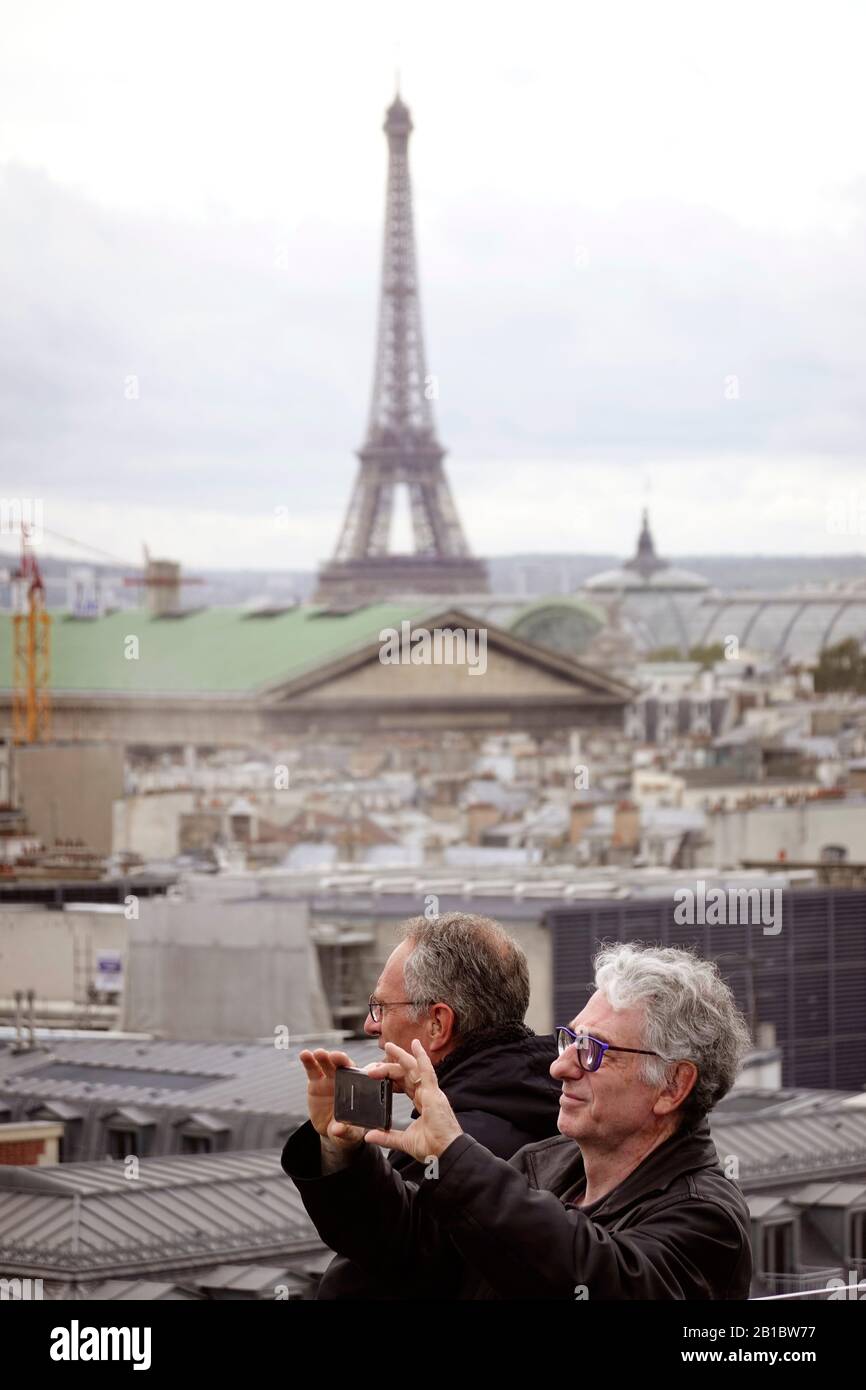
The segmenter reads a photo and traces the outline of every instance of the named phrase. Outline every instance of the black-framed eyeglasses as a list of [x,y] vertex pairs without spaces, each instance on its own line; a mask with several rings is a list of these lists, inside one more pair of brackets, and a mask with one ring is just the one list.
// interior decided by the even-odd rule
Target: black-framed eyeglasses
[[376,1023],[381,1022],[384,1009],[392,1007],[397,1007],[414,1005],[416,1001],[379,1001],[375,996],[371,995],[369,999],[368,1008],[371,1019]]
[[565,1026],[560,1026],[555,1030],[558,1050],[560,1057],[573,1044],[576,1048],[577,1058],[583,1070],[590,1072],[598,1071],[607,1051],[616,1051],[656,1056],[668,1062],[677,1060],[664,1057],[659,1053],[648,1050],[615,1046],[586,1033],[577,1033]]

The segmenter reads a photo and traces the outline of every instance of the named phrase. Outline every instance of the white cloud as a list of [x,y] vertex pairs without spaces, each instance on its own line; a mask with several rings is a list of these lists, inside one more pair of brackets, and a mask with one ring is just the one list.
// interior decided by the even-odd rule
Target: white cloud
[[[370,391],[385,157],[381,127],[399,35],[404,92],[417,122],[412,151],[429,365],[439,378],[438,421],[458,506],[477,550],[630,550],[648,477],[659,546],[670,554],[710,528],[718,550],[820,553],[851,549],[851,538],[821,534],[822,491],[849,485],[866,444],[863,398],[866,205],[860,60],[866,15],[856,4],[791,4],[536,5],[321,5],[66,6],[38,0],[8,23],[0,69],[0,155],[8,161],[0,192],[0,368],[9,387],[0,403],[5,491],[43,495],[61,531],[113,551],[112,532],[194,564],[278,565],[286,543],[261,528],[277,505],[291,508],[291,567],[310,565],[332,550],[349,494]],[[134,374],[140,394],[128,400],[123,386]]]

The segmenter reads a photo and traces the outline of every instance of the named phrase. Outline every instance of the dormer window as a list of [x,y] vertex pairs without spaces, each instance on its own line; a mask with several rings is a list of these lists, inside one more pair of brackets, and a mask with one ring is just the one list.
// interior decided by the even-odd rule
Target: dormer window
[[866,1264],[866,1208],[852,1210],[849,1215],[849,1228],[848,1247],[850,1260],[856,1264]]
[[231,1130],[229,1126],[217,1117],[201,1112],[191,1115],[178,1126],[178,1152],[190,1155],[215,1153],[225,1151],[230,1145]]
[[768,1274],[784,1275],[796,1273],[795,1254],[795,1231],[794,1222],[789,1220],[767,1224],[761,1230],[761,1263],[762,1271]]
[[130,1156],[145,1157],[152,1153],[155,1122],[152,1116],[145,1111],[132,1107],[124,1107],[116,1110],[105,1117],[105,1127],[104,1134],[106,1155],[116,1160],[122,1160]]

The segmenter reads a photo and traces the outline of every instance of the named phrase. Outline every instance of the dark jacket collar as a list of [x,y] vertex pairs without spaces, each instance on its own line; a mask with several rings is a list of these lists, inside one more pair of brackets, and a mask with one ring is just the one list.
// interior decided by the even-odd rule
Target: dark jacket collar
[[[664,1191],[684,1173],[718,1167],[718,1155],[711,1136],[707,1118],[703,1117],[695,1127],[678,1131],[649,1153],[641,1163],[593,1208],[593,1216],[602,1210],[609,1215],[626,1208],[651,1193]],[[556,1185],[550,1189],[561,1193],[585,1179],[584,1160],[574,1141],[564,1137],[538,1147],[532,1157],[532,1164],[539,1187],[548,1187],[550,1181]],[[566,1145],[571,1145],[573,1152],[569,1155]]]
[[512,1125],[526,1136],[523,1144],[555,1133],[561,1085],[550,1076],[549,1068],[556,1055],[556,1044],[552,1035],[537,1036],[521,1022],[472,1033],[436,1067],[437,1079],[455,1113],[482,1112]]

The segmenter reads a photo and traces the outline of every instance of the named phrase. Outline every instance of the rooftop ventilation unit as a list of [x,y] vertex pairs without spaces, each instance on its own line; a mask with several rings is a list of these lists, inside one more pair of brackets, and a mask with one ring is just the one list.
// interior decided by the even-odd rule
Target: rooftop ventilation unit
[[264,619],[277,617],[289,612],[295,611],[299,606],[299,601],[291,600],[284,603],[272,603],[254,607],[248,610],[244,615],[244,620],[255,619]]
[[348,600],[344,602],[335,601],[317,611],[314,616],[318,618],[337,617],[344,617],[360,611],[370,606],[368,601],[354,602]]
[[159,621],[166,620],[179,620],[188,618],[206,611],[208,605],[199,605],[181,609],[172,609],[153,613],[152,618]]

